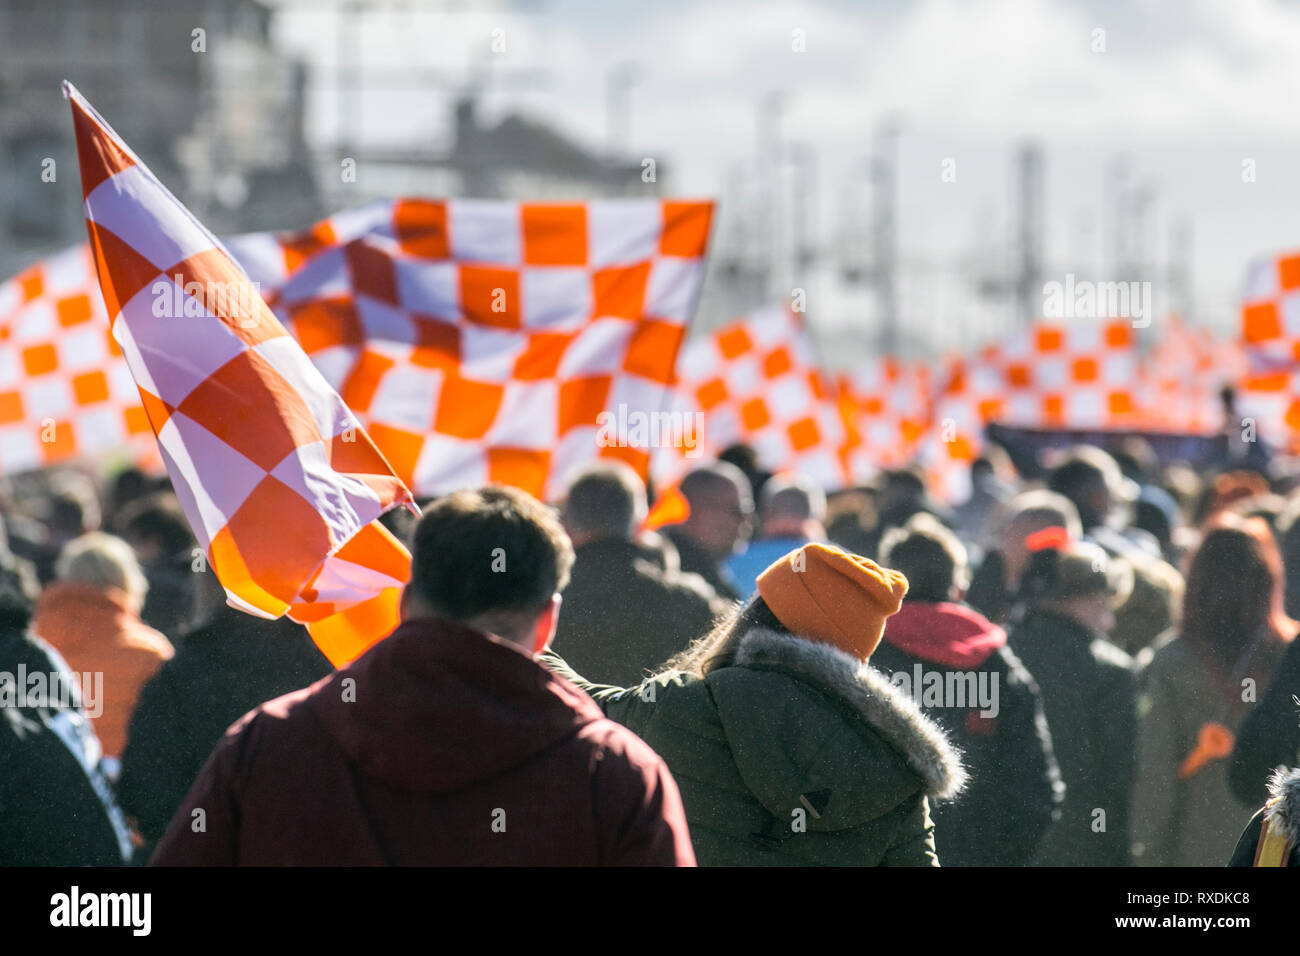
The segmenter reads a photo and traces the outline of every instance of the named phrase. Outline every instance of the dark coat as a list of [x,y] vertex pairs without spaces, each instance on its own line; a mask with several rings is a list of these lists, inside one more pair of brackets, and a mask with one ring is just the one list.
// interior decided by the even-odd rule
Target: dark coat
[[1252,818],[1242,833],[1227,865],[1235,867],[1254,867],[1266,819],[1276,827],[1289,843],[1291,848],[1286,859],[1287,867],[1300,867],[1300,768],[1277,771],[1271,778],[1268,785],[1269,800]]
[[1249,710],[1240,728],[1229,764],[1229,782],[1235,795],[1249,806],[1259,806],[1267,798],[1267,780],[1276,768],[1300,765],[1300,638],[1288,644],[1262,697]]
[[1036,860],[1041,865],[1130,865],[1130,809],[1134,779],[1137,720],[1137,681],[1131,657],[1068,617],[1042,610],[1030,610],[1010,632],[1011,647],[1038,683],[1066,793],[1060,822],[1049,829]]
[[[68,679],[66,664],[47,644],[14,628],[0,628],[0,669],[11,686],[0,690],[0,866],[121,866],[131,850],[125,819],[116,805],[100,766],[98,744],[81,707],[75,684]],[[19,675],[40,674],[59,684],[38,707],[17,697],[17,691],[34,689],[25,679],[19,687]]]
[[715,615],[726,606],[699,577],[666,570],[645,559],[634,542],[611,538],[588,542],[577,548],[570,582],[564,594],[553,648],[579,672],[603,683],[623,685],[636,684],[678,652],[711,629]]
[[162,834],[222,734],[237,719],[261,703],[310,684],[334,670],[314,645],[304,628],[290,620],[266,621],[224,606],[210,623],[187,636],[173,658],[165,663],[142,689],[130,721],[117,790],[122,806],[134,819],[147,845],[138,857],[144,859]]
[[[506,641],[443,620],[407,621],[346,669],[301,690],[265,704],[235,724],[217,747],[160,843],[151,863],[164,865],[694,865],[677,788],[663,763],[640,739],[603,716],[588,697]],[[191,814],[201,807],[206,813],[206,831],[194,832]]]
[[[909,688],[925,714],[945,729],[960,751],[971,779],[958,801],[935,803],[936,847],[944,866],[1025,866],[1031,861],[1063,801],[1064,791],[1039,691],[1031,676],[1007,645],[1005,632],[969,607],[951,603],[906,602],[898,613],[887,620],[884,638],[870,662],[905,691]],[[931,707],[922,689],[935,686],[950,687],[965,700],[946,699]],[[988,707],[969,694],[972,681],[988,691]]]
[[719,597],[728,602],[740,601],[742,597],[730,579],[724,574],[721,564],[702,546],[686,533],[680,525],[664,527],[660,533],[672,543],[678,552],[681,572],[698,574],[714,591]]
[[833,647],[785,634],[755,628],[740,639],[734,663],[700,677],[669,670],[629,689],[588,685],[557,658],[547,662],[590,691],[607,714],[635,731],[664,758],[680,787],[698,861],[704,866],[772,865],[937,866],[928,799],[950,797],[959,791],[966,776],[944,733],[875,671]]

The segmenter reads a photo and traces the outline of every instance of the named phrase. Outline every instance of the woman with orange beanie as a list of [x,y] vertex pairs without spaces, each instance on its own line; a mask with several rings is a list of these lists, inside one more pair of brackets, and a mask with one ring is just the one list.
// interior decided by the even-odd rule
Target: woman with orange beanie
[[554,657],[552,667],[591,693],[609,716],[632,729],[664,758],[679,786],[700,865],[937,865],[928,800],[953,798],[965,784],[965,771],[943,732],[867,661],[881,640],[885,619],[898,610],[908,585],[903,575],[831,546],[810,543],[777,560],[758,577],[756,596],[656,674],[634,688],[601,687],[584,681]]

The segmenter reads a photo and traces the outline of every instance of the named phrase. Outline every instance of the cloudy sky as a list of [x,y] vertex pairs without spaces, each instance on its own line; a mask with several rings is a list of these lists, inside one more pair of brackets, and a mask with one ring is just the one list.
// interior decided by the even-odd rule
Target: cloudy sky
[[[894,114],[900,123],[899,245],[904,271],[919,278],[1006,259],[1015,219],[1013,161],[1017,144],[1028,139],[1041,144],[1046,164],[1046,279],[1074,271],[1102,281],[1113,277],[1106,175],[1116,156],[1127,156],[1131,183],[1152,193],[1150,256],[1162,260],[1174,222],[1190,222],[1197,316],[1226,323],[1247,261],[1266,252],[1300,246],[1300,87],[1300,6],[1278,0],[900,0],[793,2],[685,0],[522,0],[512,4],[378,5],[361,19],[357,42],[366,66],[432,68],[456,82],[477,63],[497,72],[483,103],[488,115],[517,110],[545,119],[593,148],[606,142],[606,78],[621,64],[634,63],[627,140],[633,154],[663,159],[676,194],[719,196],[754,160],[760,104],[770,91],[783,91],[782,135],[816,149],[818,198],[813,217],[824,245],[834,249],[880,120]],[[437,145],[447,141],[447,88],[373,91],[349,121],[369,141]],[[316,67],[311,116],[312,136],[329,142],[339,122],[328,76],[340,45],[332,6],[282,0],[277,39]],[[967,313],[949,297],[910,309],[960,325]],[[834,322],[851,321],[851,300],[827,292],[825,314]],[[494,30],[504,30],[505,52],[490,52]],[[948,158],[956,181],[940,176]],[[805,51],[791,49],[801,30]]]

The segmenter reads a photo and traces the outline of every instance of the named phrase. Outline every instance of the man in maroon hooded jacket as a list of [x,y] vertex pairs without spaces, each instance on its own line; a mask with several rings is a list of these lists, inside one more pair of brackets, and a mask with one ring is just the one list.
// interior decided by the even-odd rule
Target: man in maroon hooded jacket
[[678,790],[662,760],[635,734],[606,719],[587,695],[534,661],[553,636],[560,600],[573,560],[572,546],[551,511],[519,490],[493,486],[446,495],[431,506],[414,531],[412,575],[401,600],[402,625],[346,669],[253,710],[229,729],[185,799],[150,862],[155,865],[693,865],[695,861]]

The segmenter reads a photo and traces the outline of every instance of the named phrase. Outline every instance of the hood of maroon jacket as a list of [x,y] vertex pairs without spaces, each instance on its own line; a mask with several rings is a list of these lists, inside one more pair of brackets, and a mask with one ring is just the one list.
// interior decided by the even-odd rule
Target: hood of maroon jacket
[[[443,620],[415,620],[403,624],[354,663],[321,682],[308,700],[318,721],[362,772],[403,790],[430,793],[453,792],[508,771],[576,734],[583,726],[604,717],[595,703],[582,691],[554,675],[511,642]],[[457,732],[431,733],[433,728],[445,728]]]
[[883,640],[909,655],[954,669],[965,670],[979,667],[998,649],[1007,644],[1007,636],[1004,630],[970,607],[955,603],[905,602],[899,611],[887,620]]

